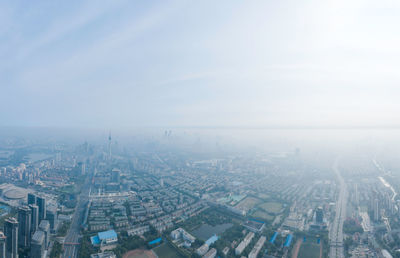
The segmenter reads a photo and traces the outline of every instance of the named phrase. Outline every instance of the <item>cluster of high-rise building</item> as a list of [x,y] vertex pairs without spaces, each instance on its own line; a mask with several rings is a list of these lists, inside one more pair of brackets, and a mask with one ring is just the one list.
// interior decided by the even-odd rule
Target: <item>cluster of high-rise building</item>
[[46,210],[46,198],[29,193],[28,196],[28,205],[18,207],[17,218],[11,217],[6,219],[4,223],[4,232],[0,232],[0,257],[11,258],[18,258],[18,248],[30,249],[30,258],[42,258],[49,245],[50,234],[51,230],[54,230],[57,225],[57,210]]

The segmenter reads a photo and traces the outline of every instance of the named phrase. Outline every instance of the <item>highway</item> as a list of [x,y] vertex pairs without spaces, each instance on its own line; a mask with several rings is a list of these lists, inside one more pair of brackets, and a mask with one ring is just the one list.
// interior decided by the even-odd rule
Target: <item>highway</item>
[[88,200],[89,200],[89,196],[91,185],[91,175],[87,175],[84,185],[82,187],[81,192],[78,198],[76,209],[73,216],[72,222],[65,238],[64,245],[64,249],[63,258],[74,258],[78,257],[79,244],[80,232],[81,225],[83,222]]
[[338,199],[336,205],[336,211],[335,218],[330,228],[329,233],[330,245],[330,249],[329,258],[344,258],[343,237],[343,223],[346,217],[347,195],[347,189],[346,184],[338,168],[338,159],[336,159],[333,166],[333,170],[338,178],[339,184],[340,189]]

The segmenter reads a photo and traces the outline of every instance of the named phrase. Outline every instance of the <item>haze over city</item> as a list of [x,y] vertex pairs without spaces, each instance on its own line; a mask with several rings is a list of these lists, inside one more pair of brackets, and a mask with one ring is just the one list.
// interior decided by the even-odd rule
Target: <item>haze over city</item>
[[400,1],[319,1],[314,0],[294,1],[127,1],[28,1],[0,1],[0,168],[0,258],[257,258],[400,258],[400,124],[399,115],[400,53]]

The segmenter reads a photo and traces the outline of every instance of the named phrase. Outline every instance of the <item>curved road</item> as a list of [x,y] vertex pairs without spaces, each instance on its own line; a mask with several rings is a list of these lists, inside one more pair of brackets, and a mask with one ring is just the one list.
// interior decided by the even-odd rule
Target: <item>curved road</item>
[[335,218],[330,228],[329,234],[330,244],[330,249],[329,258],[344,258],[343,237],[343,222],[346,217],[347,195],[347,189],[346,184],[338,168],[338,159],[336,159],[333,165],[333,169],[339,181],[340,189],[338,199],[336,205],[336,211]]

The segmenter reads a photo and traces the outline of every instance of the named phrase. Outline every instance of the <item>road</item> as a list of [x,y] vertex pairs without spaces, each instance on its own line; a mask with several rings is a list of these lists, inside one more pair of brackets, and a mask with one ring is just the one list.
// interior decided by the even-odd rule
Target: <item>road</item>
[[78,197],[77,207],[74,213],[73,217],[72,222],[65,238],[64,245],[64,249],[63,258],[74,258],[78,257],[80,230],[81,225],[83,222],[84,217],[87,206],[86,206],[89,199],[89,195],[91,186],[91,175],[87,175],[85,182]]
[[330,228],[329,234],[330,244],[330,251],[329,258],[344,258],[343,237],[343,223],[346,217],[347,195],[347,189],[346,184],[342,176],[338,167],[338,159],[336,159],[333,166],[333,169],[338,179],[340,189],[338,199],[336,205],[336,211],[335,218]]

